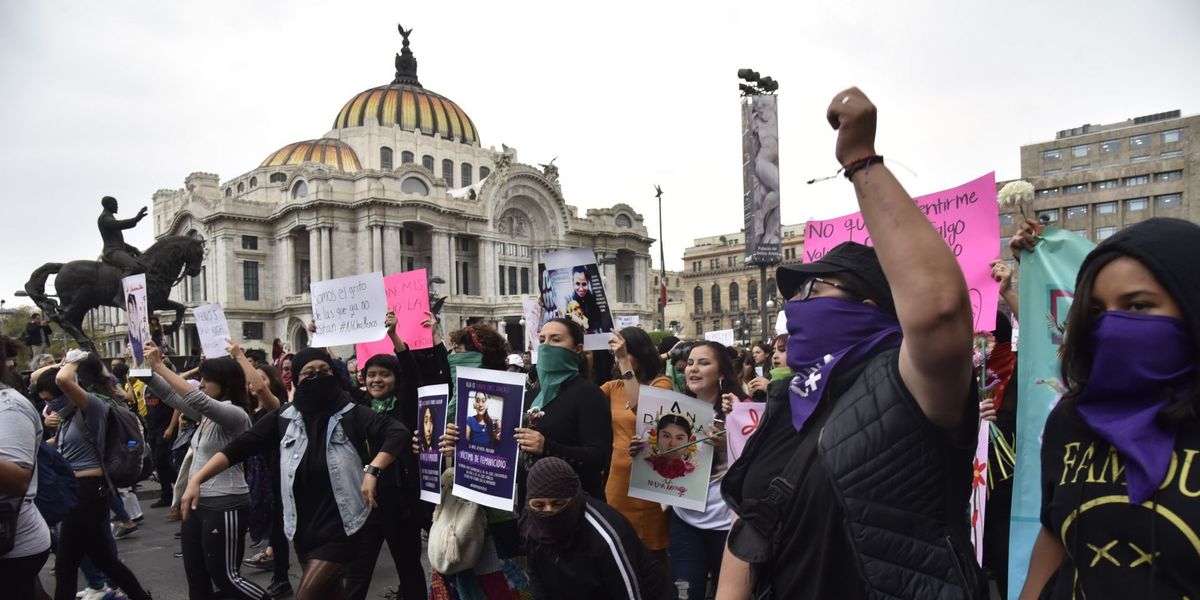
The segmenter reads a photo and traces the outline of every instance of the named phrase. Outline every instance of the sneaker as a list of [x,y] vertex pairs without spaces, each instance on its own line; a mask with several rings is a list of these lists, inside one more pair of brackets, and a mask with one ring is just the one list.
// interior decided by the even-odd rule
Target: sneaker
[[260,552],[252,557],[243,560],[243,564],[261,570],[269,570],[273,569],[273,558],[264,552]]
[[113,532],[114,539],[119,540],[127,538],[136,533],[139,529],[138,525],[134,524],[132,527],[127,527],[121,524],[119,524],[114,527]]
[[95,589],[87,587],[77,593],[75,597],[79,600],[101,600],[105,595],[113,590],[107,585],[100,589]]
[[151,504],[149,508],[156,508],[169,507],[173,502],[169,499],[161,499],[160,499]]
[[140,523],[144,521],[144,514],[141,514],[136,517],[133,517],[131,520],[136,523]]
[[293,591],[292,587],[288,581],[281,581],[277,582],[273,582],[266,591],[271,598],[279,598],[292,595]]
[[182,518],[179,508],[172,508],[167,514],[165,518],[170,521],[180,521]]

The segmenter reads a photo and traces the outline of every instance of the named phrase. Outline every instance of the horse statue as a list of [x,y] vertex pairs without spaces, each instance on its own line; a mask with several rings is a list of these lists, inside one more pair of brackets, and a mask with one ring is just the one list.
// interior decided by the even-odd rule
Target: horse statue
[[[82,321],[90,310],[104,306],[126,309],[117,299],[122,296],[122,270],[101,261],[80,260],[67,263],[46,263],[33,272],[23,288],[47,318],[56,323],[79,343],[80,347],[94,352],[96,348],[92,340],[83,332]],[[185,277],[193,277],[200,274],[204,256],[203,242],[187,236],[167,236],[158,241],[140,256],[148,266],[146,273],[147,285],[147,311],[173,310],[176,318],[164,331],[168,334],[176,333],[182,323],[186,306],[169,299],[171,289]],[[45,294],[46,278],[56,273],[55,286],[58,293],[58,301]]]

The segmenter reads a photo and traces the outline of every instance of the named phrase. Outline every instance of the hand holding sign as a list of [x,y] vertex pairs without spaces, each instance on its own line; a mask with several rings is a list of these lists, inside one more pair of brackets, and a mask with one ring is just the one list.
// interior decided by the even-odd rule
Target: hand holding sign
[[197,332],[205,356],[215,358],[227,355],[226,348],[226,342],[230,335],[227,320],[220,305],[214,303],[196,307],[193,312],[196,323]]

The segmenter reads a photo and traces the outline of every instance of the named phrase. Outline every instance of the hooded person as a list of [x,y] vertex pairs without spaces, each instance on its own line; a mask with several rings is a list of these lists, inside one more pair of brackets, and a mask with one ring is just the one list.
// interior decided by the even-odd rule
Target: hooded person
[[1061,352],[1062,380],[1067,390],[1048,416],[1043,434],[1041,530],[1034,544],[1023,596],[1057,599],[1085,597],[1158,598],[1200,597],[1200,554],[1192,528],[1200,519],[1200,506],[1192,460],[1200,451],[1200,281],[1196,276],[1195,257],[1200,255],[1200,226],[1178,219],[1155,218],[1131,226],[1099,244],[1081,264]]
[[972,381],[971,346],[974,322],[963,274],[947,244],[874,151],[876,107],[854,87],[835,96],[828,109],[827,120],[839,132],[835,153],[854,189],[873,248],[850,241],[833,247],[815,262],[782,266],[776,274],[787,320],[786,364],[794,371],[787,385],[769,387],[765,417],[723,480],[721,493],[738,518],[730,530],[720,577],[720,596],[734,598],[820,598],[861,599],[873,597],[961,598],[984,597],[986,583],[974,559],[967,512],[972,480],[978,406]]
[[531,591],[536,599],[572,598],[577,600],[642,599],[664,600],[672,596],[660,564],[646,548],[627,519],[614,509],[583,492],[578,475],[567,462],[556,457],[540,459],[530,470],[527,481],[528,502],[520,518],[520,531],[527,547]]
[[181,507],[185,515],[193,505],[201,484],[252,455],[268,451],[279,451],[281,478],[285,483],[281,495],[284,530],[305,568],[297,593],[297,598],[343,598],[343,574],[355,556],[361,531],[376,503],[377,478],[388,469],[401,453],[406,451],[412,435],[402,423],[374,411],[371,407],[354,403],[338,381],[328,352],[310,347],[296,354],[291,361],[296,390],[292,403],[259,419],[250,430],[233,440],[193,475],[184,494]]

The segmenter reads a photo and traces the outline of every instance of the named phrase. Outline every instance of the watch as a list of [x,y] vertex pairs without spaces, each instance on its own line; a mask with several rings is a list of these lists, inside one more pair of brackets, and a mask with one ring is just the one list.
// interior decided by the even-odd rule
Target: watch
[[381,469],[370,464],[368,464],[363,467],[363,472],[373,476],[378,477],[382,471]]
[[626,380],[631,380],[635,378],[635,374],[633,370],[627,370],[621,374],[621,379]]

